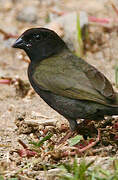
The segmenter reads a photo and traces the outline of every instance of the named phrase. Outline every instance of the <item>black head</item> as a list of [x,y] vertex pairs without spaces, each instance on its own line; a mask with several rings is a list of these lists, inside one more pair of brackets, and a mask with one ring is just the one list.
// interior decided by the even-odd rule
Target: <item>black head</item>
[[13,48],[19,48],[24,50],[30,58],[32,60],[30,61],[41,60],[54,54],[56,54],[63,50],[65,48],[67,48],[66,44],[64,42],[54,31],[44,28],[33,28],[25,31],[16,41],[13,45]]

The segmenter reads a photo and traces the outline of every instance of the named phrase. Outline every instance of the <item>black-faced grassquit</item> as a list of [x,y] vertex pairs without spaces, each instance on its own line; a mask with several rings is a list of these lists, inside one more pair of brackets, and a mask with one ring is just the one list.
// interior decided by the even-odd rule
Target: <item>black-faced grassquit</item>
[[94,67],[82,59],[74,55],[68,48],[64,41],[53,31],[49,29],[43,28],[33,28],[24,32],[16,41],[13,46],[15,48],[19,48],[24,50],[29,57],[31,61],[28,68],[28,74],[29,80],[31,84],[34,89],[47,104],[55,110],[62,115],[69,121],[71,130],[73,131],[77,130],[77,119],[92,120],[102,120],[105,115],[118,115],[118,106],[117,93],[115,93],[109,80],[100,72]]

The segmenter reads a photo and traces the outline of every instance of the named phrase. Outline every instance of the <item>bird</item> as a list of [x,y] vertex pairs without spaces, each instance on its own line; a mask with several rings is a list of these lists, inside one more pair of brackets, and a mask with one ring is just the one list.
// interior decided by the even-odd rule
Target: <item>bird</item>
[[100,121],[104,119],[104,116],[118,115],[118,94],[114,90],[109,80],[98,70],[93,66],[80,57],[73,54],[66,44],[57,33],[50,29],[41,27],[39,28],[32,28],[25,31],[15,42],[12,47],[17,48],[24,50],[30,59],[28,70],[28,77],[31,84],[36,93],[52,108],[67,119],[69,123],[71,131],[78,131],[78,126],[77,119],[82,119],[86,122],[87,121]]

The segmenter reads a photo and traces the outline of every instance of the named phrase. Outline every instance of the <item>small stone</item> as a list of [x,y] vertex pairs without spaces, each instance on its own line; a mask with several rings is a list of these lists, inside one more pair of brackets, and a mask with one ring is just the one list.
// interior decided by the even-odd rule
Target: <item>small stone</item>
[[5,12],[6,11],[8,11],[12,9],[13,5],[11,1],[7,1],[4,5]]
[[20,11],[17,17],[17,20],[24,22],[26,22],[35,23],[37,20],[37,8],[30,6],[29,6],[25,8]]

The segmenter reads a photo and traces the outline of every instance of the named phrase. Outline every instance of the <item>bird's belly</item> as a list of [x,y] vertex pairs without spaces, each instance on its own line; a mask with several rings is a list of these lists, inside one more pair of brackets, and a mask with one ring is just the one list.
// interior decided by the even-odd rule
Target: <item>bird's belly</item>
[[105,116],[102,114],[100,112],[98,116],[97,110],[98,111],[94,104],[95,103],[92,103],[85,101],[73,99],[57,95],[48,91],[45,91],[36,86],[37,85],[30,80],[31,83],[34,89],[41,98],[51,107],[66,118],[69,119],[79,119],[77,118],[84,119],[89,119],[98,120],[103,118]]
[[108,107],[104,105],[89,101],[79,100],[77,100],[65,97],[59,96],[50,92],[47,92],[40,90],[39,94],[42,99],[51,107],[66,118],[69,119],[80,119],[97,120],[103,120],[104,116],[107,115],[117,115],[118,113],[118,108],[114,108]]
[[108,108],[103,106],[105,105],[97,104],[96,104],[93,102],[78,100],[73,99],[65,97],[59,96],[50,92],[47,92],[40,90],[39,89],[39,93],[38,93],[43,100],[51,107],[66,118],[69,119],[83,119],[98,120],[102,120],[104,118],[104,114],[105,116],[108,110],[109,113],[109,109],[106,109]]

